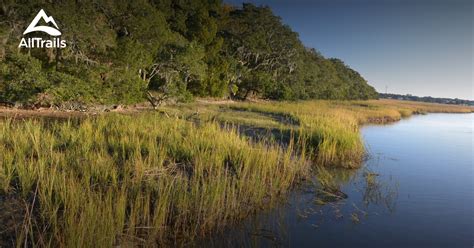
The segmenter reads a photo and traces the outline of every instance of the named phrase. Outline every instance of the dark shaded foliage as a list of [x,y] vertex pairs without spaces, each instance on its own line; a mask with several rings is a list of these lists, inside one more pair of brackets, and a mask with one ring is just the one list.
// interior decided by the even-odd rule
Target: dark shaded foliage
[[[88,103],[134,103],[149,100],[159,104],[161,100],[170,97],[187,100],[193,96],[229,97],[243,99],[249,96],[270,99],[368,99],[377,97],[375,90],[356,72],[337,59],[326,59],[313,49],[305,48],[296,34],[266,7],[259,7],[246,3],[240,8],[223,4],[218,0],[188,0],[86,1],[45,1],[39,0],[23,1],[4,0],[0,5],[0,102],[19,102],[34,105],[51,105],[69,101]],[[68,41],[65,49],[17,48],[23,32],[40,9],[44,9],[47,14],[54,17],[62,33],[61,39]]]

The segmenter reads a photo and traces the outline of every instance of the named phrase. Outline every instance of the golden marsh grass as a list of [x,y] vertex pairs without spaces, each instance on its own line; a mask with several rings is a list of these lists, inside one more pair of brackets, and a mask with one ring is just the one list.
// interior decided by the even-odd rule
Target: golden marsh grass
[[[359,134],[359,125],[370,122],[381,123],[398,120],[416,113],[437,112],[472,112],[472,108],[393,101],[310,101],[306,102],[281,102],[239,103],[212,105],[200,104],[162,107],[159,113],[142,113],[130,115],[109,114],[77,120],[55,121],[40,119],[17,120],[9,118],[0,121],[0,194],[13,196],[25,202],[25,219],[15,235],[17,246],[66,247],[98,247],[175,244],[180,240],[188,240],[233,223],[257,210],[268,206],[285,194],[297,183],[320,170],[313,165],[338,166],[353,168],[360,166],[364,153],[363,143]],[[277,142],[257,142],[238,133],[237,125],[245,125],[263,128],[285,130],[290,137],[283,147]]]

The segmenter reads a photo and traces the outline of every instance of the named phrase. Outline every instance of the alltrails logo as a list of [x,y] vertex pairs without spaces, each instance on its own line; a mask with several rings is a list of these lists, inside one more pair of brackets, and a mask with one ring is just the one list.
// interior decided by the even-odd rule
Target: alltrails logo
[[[22,38],[18,48],[66,48],[66,41],[60,39],[60,38],[61,32],[57,29],[59,29],[53,17],[47,15],[42,8],[24,32],[23,35],[25,35],[34,32],[43,32],[49,35],[58,38],[53,38],[50,40],[46,40],[42,38],[37,37],[31,38]],[[37,26],[41,18],[47,24],[51,23],[55,27],[45,26]]]

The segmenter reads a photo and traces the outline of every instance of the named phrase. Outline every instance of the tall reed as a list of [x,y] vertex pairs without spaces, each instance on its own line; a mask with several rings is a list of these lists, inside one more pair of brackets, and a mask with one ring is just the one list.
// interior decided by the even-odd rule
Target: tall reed
[[156,114],[141,114],[133,116],[105,115],[95,119],[87,118],[78,124],[72,121],[48,123],[42,120],[8,121],[0,122],[0,187],[3,193],[17,193],[19,198],[30,199],[36,198],[38,202],[33,207],[38,208],[40,228],[48,229],[44,237],[19,235],[18,244],[31,243],[64,247],[108,247],[121,244],[136,245],[150,245],[177,241],[186,236],[193,237],[226,225],[270,203],[286,192],[297,181],[308,174],[308,164],[294,154],[293,143],[285,150],[277,145],[254,143],[240,136],[231,128],[222,129],[215,123],[205,123],[198,126],[185,120],[164,118]]
[[[305,101],[301,102],[280,102],[240,103],[220,106],[192,105],[169,107],[161,111],[172,111],[175,118],[166,118],[159,114],[145,113],[126,115],[109,114],[77,120],[55,121],[42,119],[12,120],[0,120],[0,193],[27,201],[24,227],[17,235],[17,246],[98,247],[175,244],[220,228],[272,203],[303,178],[309,177],[311,169],[316,169],[318,175],[330,175],[319,167],[313,167],[307,160],[324,166],[352,168],[360,166],[365,151],[359,132],[360,125],[366,123],[384,123],[426,112],[471,112],[473,108],[392,101]],[[235,124],[251,125],[260,128],[279,129],[291,136],[283,147],[275,141],[259,142],[238,134]],[[318,177],[321,184],[328,184],[330,177]],[[232,125],[222,127],[224,122]]]
[[472,107],[441,104],[433,104],[414,102],[387,100],[357,101],[324,101],[279,102],[241,103],[226,106],[228,108],[238,110],[244,110],[248,112],[265,113],[279,116],[297,125],[287,127],[293,130],[306,145],[306,149],[311,157],[320,165],[355,168],[360,166],[364,155],[364,146],[359,132],[360,124],[371,123],[384,124],[390,122],[397,121],[415,114],[421,114],[429,112],[458,113],[469,113],[474,112]]

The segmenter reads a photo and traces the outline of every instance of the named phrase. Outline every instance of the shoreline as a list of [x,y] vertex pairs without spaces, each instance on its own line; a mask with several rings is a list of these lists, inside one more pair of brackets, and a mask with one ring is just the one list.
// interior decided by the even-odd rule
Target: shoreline
[[[198,237],[227,226],[287,195],[299,184],[308,179],[319,165],[344,169],[359,168],[365,153],[359,128],[376,120],[380,122],[397,121],[417,113],[443,111],[462,112],[468,109],[442,106],[415,106],[384,101],[307,101],[303,102],[273,102],[218,104],[195,103],[161,107],[158,111],[137,111],[132,114],[119,114],[112,112],[94,115],[79,113],[25,110],[19,112],[11,110],[2,111],[8,117],[27,119],[19,122],[6,121],[0,130],[0,152],[5,157],[0,163],[0,195],[25,201],[29,211],[42,214],[32,216],[27,227],[20,223],[19,243],[25,242],[22,232],[42,223],[54,223],[51,230],[44,238],[56,244],[74,244],[78,239],[85,244],[93,244],[100,238],[103,246],[111,246],[120,240],[120,244],[150,244],[154,242],[166,243],[181,235]],[[265,140],[253,141],[235,129],[234,124],[246,124],[268,130],[273,129],[290,138],[284,148],[270,132],[263,133]],[[61,122],[48,123],[48,118],[84,118],[79,123]],[[229,129],[222,129],[219,123],[229,123]],[[38,196],[39,204],[32,201]],[[77,225],[73,223],[89,223],[86,225]],[[134,237],[130,241],[124,235]],[[143,225],[154,228],[142,229]]]
[[[81,117],[95,116],[110,113],[135,114],[155,111],[151,105],[145,104],[137,104],[133,105],[98,105],[92,106],[88,109],[83,111],[73,110],[65,110],[49,108],[39,108],[33,109],[21,108],[17,108],[9,106],[0,106],[0,118],[11,117],[18,118],[39,117],[58,118]],[[474,113],[474,106],[470,106],[447,104],[409,101],[402,100],[382,99],[377,100],[365,100],[368,102],[375,102],[391,104],[392,103],[396,103],[410,105],[416,105],[428,107],[442,107],[456,109],[471,109],[471,112],[452,112],[446,111],[422,112],[424,111],[411,113],[412,114],[443,113]],[[193,105],[193,104],[213,106],[247,104],[270,103],[281,103],[277,101],[241,101],[243,102],[229,100],[197,99],[193,102],[184,104],[177,104],[163,105],[164,108],[185,105]],[[388,116],[381,118],[376,116],[367,122],[374,123],[374,124],[398,121],[397,119],[393,119]],[[343,102],[365,102],[363,101],[340,101]],[[331,101],[338,102],[333,100],[319,100],[322,101]],[[305,102],[303,101],[297,101],[294,103],[301,102]]]

